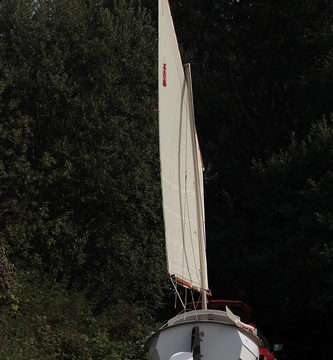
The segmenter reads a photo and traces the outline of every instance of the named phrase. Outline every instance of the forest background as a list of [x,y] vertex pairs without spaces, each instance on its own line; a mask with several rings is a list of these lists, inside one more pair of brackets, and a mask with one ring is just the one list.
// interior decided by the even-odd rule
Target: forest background
[[[145,337],[173,312],[166,274],[159,174],[157,96],[157,1],[47,0],[1,0],[0,6],[0,359],[144,359],[141,346]],[[330,359],[332,326],[333,144],[333,3],[329,0],[175,0],[170,1],[183,60],[192,64],[196,119],[205,166],[206,219],[209,278],[214,297],[244,300],[252,307],[254,320],[271,341],[285,344],[279,359]]]

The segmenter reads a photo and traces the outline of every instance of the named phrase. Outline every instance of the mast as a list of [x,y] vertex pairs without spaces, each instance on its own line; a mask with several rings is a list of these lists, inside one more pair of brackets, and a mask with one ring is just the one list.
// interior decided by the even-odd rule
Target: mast
[[185,76],[187,84],[188,90],[188,98],[189,102],[191,134],[192,141],[193,163],[195,179],[196,208],[197,215],[198,237],[199,246],[200,264],[201,289],[200,290],[202,298],[202,309],[207,309],[207,293],[208,285],[207,274],[206,251],[206,247],[204,234],[203,215],[202,199],[201,195],[198,165],[198,153],[196,147],[197,142],[196,139],[195,121],[193,99],[192,87],[191,68],[189,63],[184,65],[185,72]]

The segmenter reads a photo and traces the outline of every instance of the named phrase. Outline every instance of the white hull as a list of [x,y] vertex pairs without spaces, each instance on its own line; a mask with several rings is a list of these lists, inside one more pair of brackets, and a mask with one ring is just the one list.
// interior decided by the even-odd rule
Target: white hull
[[[225,311],[207,310],[198,310],[179,315],[172,319],[156,333],[151,336],[147,341],[145,346],[148,351],[148,360],[215,360],[254,360],[259,359],[258,339],[248,332],[238,327],[228,316]],[[194,349],[193,343],[199,344],[199,348]],[[195,339],[195,327],[196,329],[197,339]]]

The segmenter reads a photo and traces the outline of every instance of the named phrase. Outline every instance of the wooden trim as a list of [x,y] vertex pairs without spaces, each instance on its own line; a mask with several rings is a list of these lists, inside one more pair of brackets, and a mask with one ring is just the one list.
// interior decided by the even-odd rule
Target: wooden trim
[[[192,284],[188,281],[174,275],[169,274],[169,277],[173,278],[176,282],[178,284],[187,288],[192,289],[197,292],[201,292],[201,290],[199,287]],[[211,291],[209,289],[205,289],[206,291],[207,296],[211,297],[212,295]]]

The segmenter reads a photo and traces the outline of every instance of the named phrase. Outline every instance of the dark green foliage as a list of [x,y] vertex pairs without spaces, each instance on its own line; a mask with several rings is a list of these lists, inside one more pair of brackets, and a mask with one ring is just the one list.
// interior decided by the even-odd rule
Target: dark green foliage
[[10,245],[12,258],[20,258],[39,266],[58,277],[70,276],[73,282],[88,288],[99,295],[102,303],[121,298],[133,301],[149,299],[154,305],[159,301],[161,277],[164,260],[161,228],[158,174],[157,135],[156,116],[153,111],[155,104],[155,61],[156,46],[147,13],[142,9],[120,2],[110,11],[104,9],[101,2],[59,1],[52,2],[4,1],[0,10],[3,77],[1,131],[2,147],[2,194],[7,198],[0,202],[2,207],[3,236]]
[[[156,25],[157,1],[47,0],[1,0],[0,5],[0,313],[1,350],[4,358],[135,359],[142,357],[139,345],[150,330],[152,313],[161,306],[166,281],[159,177],[156,81],[157,34],[151,23]],[[170,1],[184,62],[192,62],[197,125],[206,168],[206,207],[209,278],[214,297],[246,299],[252,306],[258,323],[272,340],[286,343],[284,358],[312,358],[329,359],[330,342],[324,330],[332,316],[332,219],[333,141],[331,116],[333,102],[332,1],[177,0]],[[151,9],[152,18],[144,7]]]
[[[162,228],[159,176],[155,81],[156,77],[156,40],[148,12],[133,3],[118,1],[109,9],[105,9],[102,1],[64,0],[49,1],[5,0],[0,3],[0,239],[0,272],[1,296],[5,299],[15,296],[20,305],[18,309],[2,304],[1,311],[3,315],[2,348],[6,358],[90,358],[137,359],[139,346],[147,332],[141,323],[133,324],[144,311],[153,312],[159,308],[166,280],[166,272]],[[15,276],[22,269],[26,271],[37,271],[55,283],[56,290],[42,284],[47,281],[40,278],[42,289],[34,294],[37,285]],[[63,317],[65,323],[47,330],[48,321],[32,319],[42,312],[58,321]],[[113,328],[122,324],[131,324],[132,330],[112,336]],[[124,319],[108,318],[107,307],[117,303],[132,304],[121,307],[112,307],[111,313]],[[87,317],[96,323],[86,338],[85,311]],[[7,325],[14,310],[18,315]],[[30,308],[25,299],[34,304]],[[14,290],[21,286],[19,294]],[[100,315],[92,316],[92,310]]]
[[[299,334],[297,330],[300,324],[307,322],[322,328],[329,328],[331,315],[333,310],[331,301],[333,280],[332,223],[333,201],[331,189],[333,161],[333,122],[324,120],[313,123],[313,125],[304,141],[297,141],[293,138],[288,149],[275,155],[266,164],[258,163],[254,165],[256,184],[260,186],[260,191],[256,190],[249,197],[251,204],[256,211],[256,240],[254,248],[248,259],[249,265],[253,270],[253,275],[260,279],[261,286],[257,290],[254,296],[256,303],[260,305],[258,311],[262,324],[267,327],[274,322],[284,329],[287,344],[292,348],[289,337],[296,341],[307,339],[301,351],[306,353],[315,353],[324,358],[328,358],[328,349],[324,345],[318,350],[318,344],[326,339],[325,334],[317,331],[309,331],[305,334]],[[276,294],[271,298],[265,296],[266,291]],[[266,307],[268,303],[274,310],[274,316]]]
[[42,278],[30,273],[20,277],[20,285],[15,287],[12,295],[8,297],[0,296],[1,311],[0,316],[0,330],[2,335],[0,339],[1,352],[0,358],[13,360],[38,359],[90,359],[137,360],[145,358],[140,346],[145,336],[151,332],[153,323],[151,318],[144,308],[135,305],[121,304],[112,307],[101,314],[93,315],[94,304],[87,301],[84,293],[65,290],[63,284],[55,284],[46,277]]

